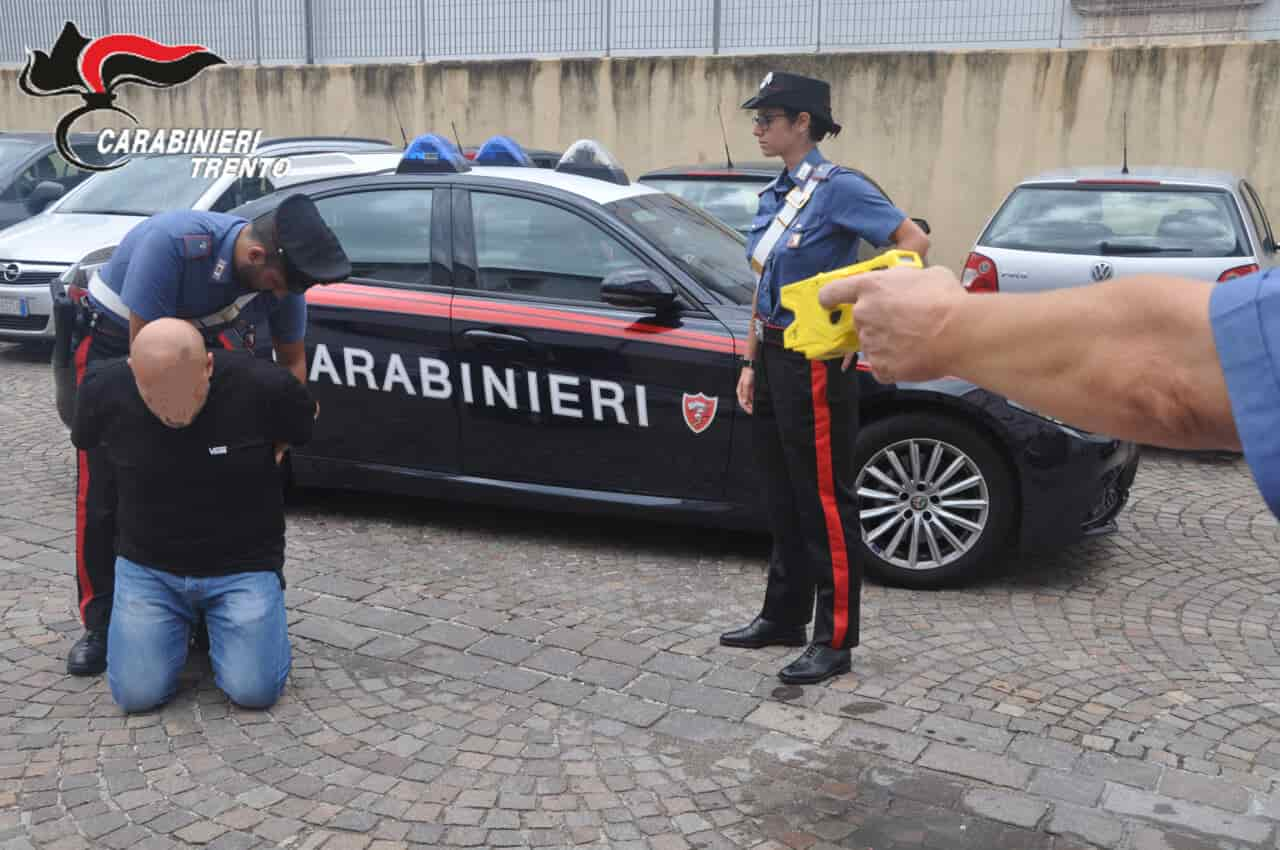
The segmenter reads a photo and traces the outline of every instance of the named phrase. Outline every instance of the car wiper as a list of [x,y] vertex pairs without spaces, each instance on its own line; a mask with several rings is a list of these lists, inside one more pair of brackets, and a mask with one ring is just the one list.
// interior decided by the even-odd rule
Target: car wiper
[[107,209],[65,209],[58,212],[92,215],[116,215],[148,218],[154,213],[137,210]]
[[1100,253],[1106,255],[1176,253],[1190,253],[1193,249],[1185,247],[1164,247],[1152,245],[1126,244],[1114,244],[1103,241],[1100,245]]

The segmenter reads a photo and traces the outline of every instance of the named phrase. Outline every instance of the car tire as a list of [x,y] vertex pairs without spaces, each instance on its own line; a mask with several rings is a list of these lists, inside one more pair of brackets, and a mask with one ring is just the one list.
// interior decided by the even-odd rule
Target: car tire
[[[906,413],[875,420],[859,431],[854,451],[855,489],[859,494],[859,541],[856,548],[867,572],[888,584],[925,589],[942,587],[972,576],[984,567],[1001,559],[1017,514],[1016,489],[1007,463],[989,436],[955,417],[927,413]],[[915,471],[912,466],[912,446],[920,457]],[[913,548],[916,555],[915,567],[910,560]],[[926,530],[933,529],[933,546]],[[885,478],[899,487],[893,491]],[[954,489],[965,481],[970,485]]]

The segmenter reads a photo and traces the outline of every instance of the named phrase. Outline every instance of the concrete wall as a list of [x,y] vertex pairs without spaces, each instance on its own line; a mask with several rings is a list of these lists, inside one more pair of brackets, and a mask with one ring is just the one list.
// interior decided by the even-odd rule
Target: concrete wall
[[[735,160],[759,158],[746,113],[737,108],[771,68],[822,76],[834,82],[835,114],[845,132],[822,145],[827,156],[870,172],[911,215],[928,217],[934,227],[934,263],[962,264],[967,248],[994,208],[1019,178],[1050,167],[1120,163],[1122,117],[1128,110],[1130,162],[1226,168],[1246,171],[1280,220],[1280,43],[1020,52],[888,53],[774,57],[709,57],[497,62],[457,64],[213,68],[176,90],[122,87],[119,102],[147,126],[263,127],[267,134],[328,133],[399,137],[397,110],[409,136],[432,131],[450,135],[453,121],[467,144],[505,132],[532,147],[562,147],[581,137],[597,137],[619,157],[633,178],[651,167],[682,162],[722,163],[724,151],[715,107],[722,109]],[[20,92],[14,72],[0,72],[0,128],[49,130],[78,97],[33,98]],[[127,126],[102,113],[82,120],[75,129]]]

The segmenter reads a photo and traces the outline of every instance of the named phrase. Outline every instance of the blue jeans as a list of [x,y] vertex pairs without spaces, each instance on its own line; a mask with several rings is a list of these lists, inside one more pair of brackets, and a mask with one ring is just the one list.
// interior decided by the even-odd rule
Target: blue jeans
[[292,663],[283,593],[278,576],[272,572],[250,572],[210,578],[184,577],[149,568],[122,557],[116,557],[114,597],[108,637],[108,682],[115,702],[127,713],[146,711],[172,699],[187,657],[190,632],[202,610],[208,626],[211,663],[217,685],[235,704],[248,708],[269,708],[282,694]]

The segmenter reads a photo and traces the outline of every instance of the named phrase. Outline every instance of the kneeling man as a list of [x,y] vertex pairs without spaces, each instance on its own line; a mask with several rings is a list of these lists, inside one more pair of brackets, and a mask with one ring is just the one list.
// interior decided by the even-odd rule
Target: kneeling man
[[242,351],[207,351],[198,330],[181,319],[161,319],[144,326],[132,344],[129,357],[105,362],[87,375],[79,391],[71,441],[82,450],[105,445],[118,474],[118,540],[115,586],[108,640],[107,677],[114,700],[126,712],[146,711],[171,699],[187,656],[189,631],[202,612],[207,622],[214,680],[233,702],[246,708],[267,708],[281,696],[292,664],[283,591],[285,528],[283,493],[274,448],[277,443],[301,445],[309,441],[318,407],[302,384],[285,367]]

